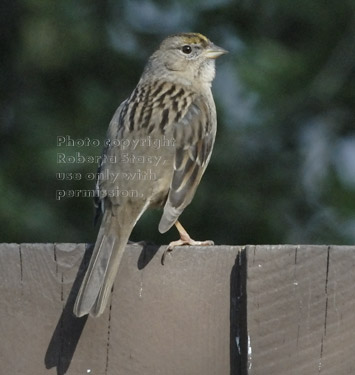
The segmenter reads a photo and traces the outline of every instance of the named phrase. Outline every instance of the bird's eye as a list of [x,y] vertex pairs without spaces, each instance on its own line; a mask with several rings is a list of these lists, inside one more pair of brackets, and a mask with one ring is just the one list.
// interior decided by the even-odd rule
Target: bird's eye
[[190,45],[184,45],[182,48],[182,52],[185,54],[190,54],[192,51],[192,49]]

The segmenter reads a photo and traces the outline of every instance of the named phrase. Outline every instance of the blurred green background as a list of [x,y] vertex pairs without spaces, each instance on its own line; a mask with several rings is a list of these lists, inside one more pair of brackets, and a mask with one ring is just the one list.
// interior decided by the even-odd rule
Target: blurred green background
[[[109,121],[120,102],[128,96],[137,83],[146,60],[163,38],[172,33],[184,31],[198,31],[231,52],[217,61],[217,74],[213,87],[219,120],[216,144],[211,161],[193,202],[183,213],[181,220],[192,236],[198,239],[213,239],[217,244],[274,243],[317,243],[350,244],[355,241],[355,1],[300,0],[244,1],[213,0],[177,1],[130,0],[86,1],[3,0],[1,4],[0,129],[0,242],[93,242],[98,229],[93,227],[93,206],[90,198],[56,199],[56,189],[93,189],[93,182],[83,178],[77,181],[60,181],[55,176],[59,172],[95,173],[95,164],[57,164],[57,153],[93,155],[100,155],[101,147],[57,147],[57,137],[67,135],[74,139],[98,139],[103,142]],[[161,214],[155,211],[146,214],[139,222],[132,235],[133,240],[151,240],[161,244],[178,237],[174,228],[162,236],[156,228]]]

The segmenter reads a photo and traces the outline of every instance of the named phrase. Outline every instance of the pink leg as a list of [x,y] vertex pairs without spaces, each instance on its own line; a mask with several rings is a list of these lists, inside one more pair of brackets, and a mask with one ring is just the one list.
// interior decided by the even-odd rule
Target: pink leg
[[172,242],[169,244],[167,248],[163,254],[161,262],[164,264],[166,254],[171,251],[177,246],[182,246],[186,245],[193,246],[209,246],[214,245],[214,242],[209,240],[203,241],[196,241],[192,239],[184,228],[179,221],[176,221],[175,225],[180,235],[180,239]]

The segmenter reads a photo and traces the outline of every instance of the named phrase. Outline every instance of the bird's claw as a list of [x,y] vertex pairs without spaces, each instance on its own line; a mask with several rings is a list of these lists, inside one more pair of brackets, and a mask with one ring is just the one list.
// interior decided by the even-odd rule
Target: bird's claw
[[180,246],[213,246],[214,242],[210,240],[200,241],[196,241],[189,238],[188,240],[178,239],[180,240],[173,241],[171,242],[163,253],[161,260],[161,264],[164,265],[165,261],[165,258],[168,253],[172,252],[175,247]]

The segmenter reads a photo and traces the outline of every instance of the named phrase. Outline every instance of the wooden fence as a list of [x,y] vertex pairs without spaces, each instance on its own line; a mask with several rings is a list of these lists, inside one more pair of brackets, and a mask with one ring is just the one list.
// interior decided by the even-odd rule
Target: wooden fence
[[111,304],[100,318],[75,318],[72,314],[73,303],[90,256],[91,246],[85,254],[85,244],[0,244],[0,375],[82,374],[103,375],[247,375],[351,375],[355,374],[355,247],[329,246],[250,246],[182,247],[167,256],[164,267],[160,261],[164,247],[131,245],[127,246],[111,298]]

